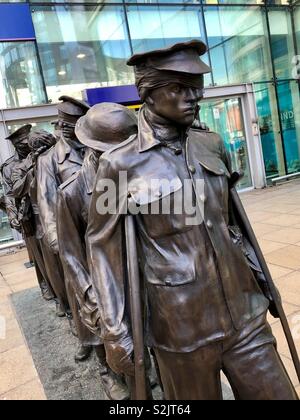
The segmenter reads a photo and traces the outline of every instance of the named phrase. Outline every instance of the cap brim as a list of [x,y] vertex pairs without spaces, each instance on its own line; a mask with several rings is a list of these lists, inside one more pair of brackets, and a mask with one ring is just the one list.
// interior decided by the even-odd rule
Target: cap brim
[[32,128],[32,126],[31,124],[27,124],[21,127],[17,130],[5,138],[6,140],[10,140],[10,141],[18,137],[19,136],[21,136],[29,134]]
[[199,58],[199,59],[191,61],[182,61],[174,60],[174,62],[170,59],[168,63],[166,63],[159,65],[159,64],[154,67],[159,70],[168,71],[198,75],[210,73],[212,71],[210,67]]
[[207,47],[205,43],[199,40],[192,40],[185,42],[177,43],[173,46],[156,50],[151,51],[144,53],[135,54],[127,61],[127,65],[132,66],[138,65],[142,61],[153,56],[157,57],[161,56],[186,49],[192,49],[196,50],[199,55],[200,56],[204,55],[207,51]]

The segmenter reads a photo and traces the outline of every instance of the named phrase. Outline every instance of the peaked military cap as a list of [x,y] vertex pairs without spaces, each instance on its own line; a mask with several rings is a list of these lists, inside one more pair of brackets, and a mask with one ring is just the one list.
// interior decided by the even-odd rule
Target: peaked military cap
[[127,65],[139,67],[141,66],[146,68],[149,67],[159,70],[172,71],[197,75],[203,74],[211,72],[211,68],[202,61],[199,57],[205,54],[207,50],[206,44],[199,40],[190,40],[192,41],[178,43],[170,47],[133,55],[127,62]]
[[6,139],[9,140],[15,145],[27,138],[31,130],[32,126],[31,124],[26,124],[9,135]]
[[61,120],[68,122],[75,124],[78,119],[82,116],[86,114],[90,107],[87,103],[65,95],[64,95],[59,98],[60,102],[61,101],[57,106],[58,111],[59,119],[63,119]]

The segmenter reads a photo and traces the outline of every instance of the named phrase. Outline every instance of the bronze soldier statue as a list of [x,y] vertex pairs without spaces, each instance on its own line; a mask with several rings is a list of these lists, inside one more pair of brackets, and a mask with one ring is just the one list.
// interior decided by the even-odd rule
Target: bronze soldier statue
[[[75,126],[78,119],[86,113],[89,107],[86,103],[67,96],[61,96],[61,103],[57,104],[58,114],[58,125],[60,128],[60,138],[54,147],[44,154],[40,156],[37,166],[37,184],[38,186],[37,199],[40,215],[41,224],[45,233],[45,240],[48,246],[53,262],[51,265],[55,273],[57,279],[55,292],[61,305],[62,311],[66,313],[70,322],[72,332],[77,335],[72,319],[69,302],[68,292],[66,288],[63,271],[59,255],[56,220],[57,192],[58,187],[68,179],[81,168],[85,151],[85,147],[77,139],[75,133]],[[84,358],[88,356],[91,351],[87,348],[82,348],[77,357]]]
[[1,172],[3,179],[5,192],[9,201],[9,207],[8,205],[9,214],[14,214],[18,223],[20,223],[22,233],[26,244],[30,259],[34,264],[38,280],[41,290],[43,296],[46,300],[50,300],[54,297],[53,292],[45,275],[45,268],[40,254],[39,245],[35,237],[33,222],[31,214],[30,204],[26,198],[19,194],[14,189],[13,171],[27,158],[31,151],[28,144],[28,139],[32,126],[29,124],[23,126],[8,136],[7,139],[11,141],[16,151],[15,155],[8,159],[1,167]]
[[[166,399],[203,399],[222,400],[220,372],[224,371],[238,400],[297,400],[297,395],[276,350],[275,339],[266,319],[270,296],[263,293],[241,244],[238,226],[231,226],[232,221],[229,197],[230,166],[223,142],[216,133],[190,129],[195,118],[198,103],[203,97],[204,75],[211,70],[200,58],[206,51],[206,46],[200,40],[177,44],[169,48],[135,55],[127,63],[135,68],[136,82],[143,105],[138,116],[138,136],[102,155],[91,202],[87,235],[89,267],[100,313],[101,329],[109,365],[117,373],[133,374],[133,334],[128,306],[124,230],[123,224],[126,213],[134,214],[145,314],[144,333],[147,345],[153,348],[156,356]],[[108,193],[98,185],[101,179],[112,179],[116,186],[116,211],[103,211],[103,198]],[[127,189],[122,181],[125,173],[127,178]]]
[[[11,227],[21,233],[21,227],[20,223],[18,219],[18,210],[14,198],[7,196],[7,192],[9,192],[10,188],[10,182],[11,170],[14,166],[14,165],[20,161],[17,150],[16,153],[5,161],[1,166],[0,170],[1,172],[3,183],[3,188],[5,193],[5,197],[8,218],[10,222]],[[22,131],[21,132],[21,139],[23,131],[25,138],[26,142],[26,138],[27,132],[30,132],[32,126],[28,124],[22,127],[21,126],[21,130],[16,130],[16,134],[12,133],[11,138],[8,138],[12,143],[16,150],[16,145],[18,144],[18,132]],[[22,156],[22,150],[19,150]]]
[[87,148],[82,168],[58,189],[57,221],[58,241],[61,259],[63,265],[70,303],[75,324],[82,347],[94,347],[100,363],[100,374],[104,390],[109,398],[115,400],[129,399],[128,389],[107,365],[104,346],[102,342],[98,323],[99,313],[93,289],[91,283],[86,257],[85,236],[88,220],[88,210],[98,167],[98,159],[103,152],[125,140],[137,131],[137,120],[134,113],[121,105],[110,103],[102,103],[91,108],[85,116],[80,118],[76,126],[76,136]]
[[36,240],[36,252],[38,256],[37,263],[47,283],[48,287],[51,292],[52,298],[58,302],[56,297],[57,279],[55,275],[53,276],[52,264],[55,263],[52,259],[45,241],[45,234],[40,221],[37,198],[36,165],[40,155],[56,144],[56,140],[54,136],[44,130],[31,131],[28,137],[28,145],[31,151],[29,155],[16,166],[12,172],[12,190],[15,198],[26,200],[28,213]]

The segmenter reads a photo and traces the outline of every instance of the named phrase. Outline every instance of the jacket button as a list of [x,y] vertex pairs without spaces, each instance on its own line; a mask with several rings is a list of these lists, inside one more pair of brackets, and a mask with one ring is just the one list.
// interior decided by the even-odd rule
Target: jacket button
[[203,194],[200,195],[200,200],[204,203],[205,203],[207,199],[205,195]]
[[189,166],[189,171],[193,174],[197,173],[196,172],[196,168],[192,165]]
[[207,220],[207,223],[206,224],[209,229],[211,229],[213,226],[213,222],[212,224],[211,220]]
[[132,197],[131,192],[128,192],[127,195],[128,198],[131,198]]

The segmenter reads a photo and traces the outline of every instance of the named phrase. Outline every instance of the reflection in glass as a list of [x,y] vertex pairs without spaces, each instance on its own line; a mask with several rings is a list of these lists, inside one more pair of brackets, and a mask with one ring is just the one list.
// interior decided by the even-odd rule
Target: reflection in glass
[[295,27],[296,33],[297,45],[298,49],[298,53],[300,53],[300,5],[296,7],[294,17]]
[[183,42],[192,39],[204,39],[204,33],[201,12],[200,8],[180,6],[173,7],[161,6],[150,7],[144,6],[129,6],[127,9],[131,40],[134,53],[142,52],[160,48],[165,48],[177,42]]
[[292,63],[295,52],[293,40],[291,15],[288,9],[273,9],[268,12],[269,21],[270,27],[272,56],[273,56],[275,71],[277,79],[287,79],[292,78]]
[[[264,4],[264,0],[203,0],[201,1],[205,4],[231,4],[229,5],[236,4],[240,5],[243,4],[253,4],[251,5],[260,4]],[[288,1],[286,0],[273,0],[276,1]]]
[[29,0],[30,3],[58,3],[77,4],[92,3],[96,3],[100,5],[102,4],[109,3],[122,3],[122,0]]
[[209,7],[205,8],[205,20],[214,78],[215,83],[219,85],[270,80],[271,78],[271,60],[268,42],[265,17],[263,11],[259,8],[253,7],[249,8],[233,7],[228,6],[226,7]]
[[279,82],[278,87],[279,107],[282,126],[284,146],[287,165],[288,173],[291,173],[300,171],[300,105],[299,86],[296,80],[289,82]]
[[85,88],[91,88],[103,86],[126,85],[134,82],[132,69],[126,65],[126,60],[131,54],[130,46],[126,29],[123,8],[118,6],[72,6],[36,7],[33,18],[44,75],[46,83],[48,96],[55,103],[62,94],[67,94],[79,98],[83,97],[81,93]]
[[[51,123],[51,121],[39,121],[39,122],[27,120],[26,123],[27,124],[31,124],[32,126],[32,131],[43,129],[49,132],[53,132],[53,126]],[[12,133],[23,126],[25,123],[25,122],[21,124],[20,123],[7,125],[8,132],[11,133]],[[55,120],[55,117],[53,117],[53,120]]]
[[239,98],[230,98],[226,99],[209,100],[201,102],[200,119],[207,124],[211,131],[219,133],[224,140],[226,148],[230,154],[233,168],[234,170],[243,172],[244,176],[238,185],[240,189],[252,186],[248,155],[242,108],[241,99]]
[[261,140],[265,167],[267,178],[271,178],[278,175],[284,175],[285,173],[284,157],[282,145],[282,139],[280,133],[280,128],[279,124],[275,89],[272,83],[262,83],[254,85],[257,108],[258,112]]
[[0,108],[16,107],[20,107],[37,104],[45,103],[46,101],[37,60],[37,56],[34,42],[0,42]]
[[[203,20],[200,8],[180,6],[162,6],[149,7],[145,6],[128,6],[127,11],[129,28],[133,51],[135,53],[143,52],[161,48],[165,48],[179,42],[184,42],[193,39],[201,39],[205,41],[204,37]],[[207,85],[211,84],[211,78],[208,74],[205,81]],[[206,54],[202,59],[208,64],[208,58]]]

